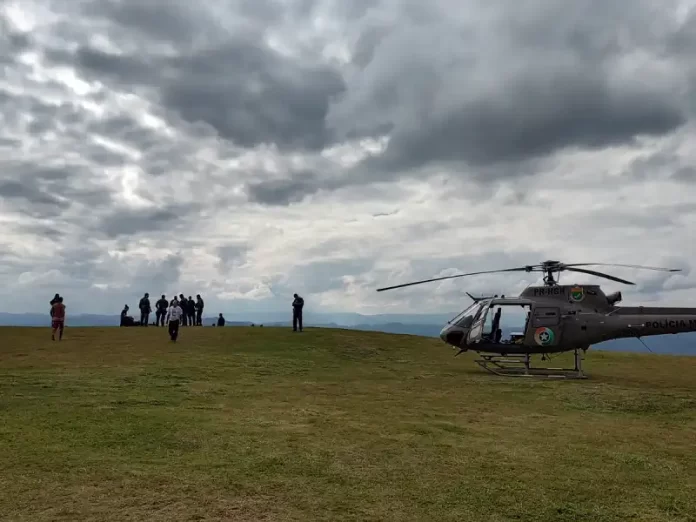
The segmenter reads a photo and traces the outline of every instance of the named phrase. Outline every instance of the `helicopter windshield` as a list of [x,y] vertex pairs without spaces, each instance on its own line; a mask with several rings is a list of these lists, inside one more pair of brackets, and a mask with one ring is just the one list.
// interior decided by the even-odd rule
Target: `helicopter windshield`
[[473,323],[475,319],[479,316],[484,305],[481,301],[473,304],[455,317],[448,323],[464,328],[469,328]]

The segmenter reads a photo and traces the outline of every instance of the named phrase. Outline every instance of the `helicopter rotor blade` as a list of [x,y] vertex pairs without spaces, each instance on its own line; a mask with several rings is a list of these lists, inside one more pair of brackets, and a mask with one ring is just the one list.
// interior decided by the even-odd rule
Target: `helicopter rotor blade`
[[600,277],[622,283],[629,285],[635,285],[635,283],[613,276],[599,272],[585,269],[567,267],[566,270],[576,272],[583,273]]
[[646,266],[625,264],[601,263],[575,263],[573,264],[563,264],[564,267],[591,266],[609,266],[616,267],[633,268],[650,270],[668,272],[679,272],[683,269],[678,269]]
[[378,292],[411,286],[432,282],[462,277],[475,275],[496,273],[511,272],[528,271],[526,267],[522,267],[516,268],[498,270],[486,271],[453,275],[412,282],[377,289]]

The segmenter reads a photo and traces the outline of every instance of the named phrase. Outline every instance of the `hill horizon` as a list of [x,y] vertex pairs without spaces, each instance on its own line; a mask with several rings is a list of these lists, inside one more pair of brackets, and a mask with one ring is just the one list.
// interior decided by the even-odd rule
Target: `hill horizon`
[[[327,328],[337,328],[434,338],[438,338],[442,327],[457,314],[377,314],[371,315],[355,313],[306,313],[304,319],[304,327]],[[696,331],[677,335],[666,335],[647,337],[642,342],[636,338],[618,339],[591,346],[592,350],[638,353],[649,353],[668,355],[681,355],[696,356]],[[274,312],[245,314],[239,313],[224,314],[227,327],[233,327],[255,325],[269,327],[290,327],[292,323],[289,314]],[[48,314],[28,313],[2,313],[0,315],[0,327],[48,327]],[[119,327],[119,315],[90,314],[76,314],[69,317],[69,327]],[[204,316],[203,325],[209,327],[216,322],[218,316]],[[154,322],[154,314],[151,314],[151,322]]]

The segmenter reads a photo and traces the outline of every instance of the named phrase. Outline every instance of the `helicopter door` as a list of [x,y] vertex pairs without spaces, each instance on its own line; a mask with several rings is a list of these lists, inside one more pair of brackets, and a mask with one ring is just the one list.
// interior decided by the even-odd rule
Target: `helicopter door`
[[561,336],[560,317],[560,309],[557,307],[535,307],[532,312],[532,316],[525,335],[527,343],[532,345],[547,346],[554,346],[558,344]]
[[483,327],[489,310],[489,306],[481,306],[473,319],[473,323],[469,332],[467,339],[467,344],[476,343],[480,342],[482,338],[483,331]]

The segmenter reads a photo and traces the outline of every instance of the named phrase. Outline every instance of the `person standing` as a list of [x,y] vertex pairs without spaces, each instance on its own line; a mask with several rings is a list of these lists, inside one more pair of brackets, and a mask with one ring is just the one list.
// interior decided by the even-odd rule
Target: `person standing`
[[49,314],[50,312],[51,318],[53,315],[53,305],[59,301],[57,300],[61,297],[60,296],[57,292],[54,297],[49,303],[51,308]]
[[51,310],[52,326],[52,340],[55,341],[56,331],[59,335],[58,340],[62,340],[64,330],[65,318],[66,314],[65,312],[66,308],[63,302],[63,298],[59,296],[52,306]]
[[293,331],[298,331],[298,326],[301,333],[303,329],[302,319],[302,315],[304,303],[304,299],[296,293],[294,295],[294,299],[292,303],[293,313]]
[[149,298],[149,293],[145,293],[143,298],[139,301],[139,307],[141,314],[141,326],[148,326],[149,322],[149,315],[151,312],[151,304]]
[[181,318],[184,314],[182,309],[179,304],[175,297],[169,309],[167,314],[168,330],[171,340],[175,342],[177,340]]
[[224,327],[225,323],[225,320],[222,313],[220,313],[217,322],[217,326],[220,327]]
[[179,296],[179,305],[182,309],[181,326],[187,326],[187,315],[186,311],[187,305],[187,301],[183,293],[182,292]]
[[187,316],[188,324],[190,326],[195,326],[195,302],[191,296],[189,296],[184,309]]
[[165,295],[162,295],[161,299],[157,301],[156,306],[156,325],[164,327],[165,325],[165,320],[169,304],[167,300]]
[[202,326],[202,318],[204,307],[204,302],[202,299],[200,294],[197,294],[196,299],[197,297],[196,308],[196,325],[201,326]]

